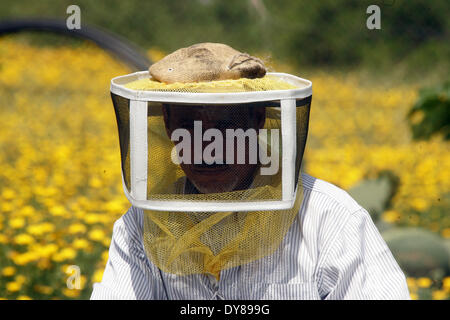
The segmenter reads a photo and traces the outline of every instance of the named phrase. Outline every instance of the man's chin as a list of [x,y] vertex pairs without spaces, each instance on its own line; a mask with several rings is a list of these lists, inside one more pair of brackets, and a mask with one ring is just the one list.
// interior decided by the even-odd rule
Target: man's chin
[[204,175],[204,179],[198,179],[200,175],[196,175],[196,179],[190,179],[191,182],[198,191],[203,194],[214,193],[219,193],[230,192],[234,190],[239,183],[239,176],[229,176],[225,178],[219,176],[213,177],[209,175]]
[[227,165],[219,165],[212,167],[192,166],[188,168],[184,168],[187,176],[189,180],[196,189],[199,192],[203,194],[214,193],[222,193],[235,191],[238,187],[242,185],[243,176],[249,176],[245,170],[239,170],[235,167]]
[[200,193],[204,194],[215,193],[219,193],[230,192],[234,190],[235,186],[235,184],[229,185],[219,184],[209,185],[203,184],[193,183],[196,188]]

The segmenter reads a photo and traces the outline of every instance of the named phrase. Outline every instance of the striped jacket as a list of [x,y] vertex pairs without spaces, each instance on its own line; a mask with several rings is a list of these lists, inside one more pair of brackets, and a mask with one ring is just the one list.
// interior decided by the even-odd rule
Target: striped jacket
[[142,243],[143,221],[143,211],[132,206],[128,212],[115,222],[108,260],[101,283],[95,283],[90,299],[248,299],[410,299],[405,277],[367,211],[362,207],[345,191],[329,183],[302,173],[302,182],[304,190],[303,202],[299,213],[280,246],[274,254],[248,264],[222,271],[218,282],[214,277],[206,275],[179,276],[165,273],[157,268],[147,257]]

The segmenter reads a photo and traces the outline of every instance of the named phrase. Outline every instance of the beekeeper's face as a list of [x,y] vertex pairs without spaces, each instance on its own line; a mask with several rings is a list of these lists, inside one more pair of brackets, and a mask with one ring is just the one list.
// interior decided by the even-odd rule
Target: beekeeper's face
[[[265,120],[265,107],[253,107],[209,105],[202,106],[196,105],[171,105],[165,104],[163,108],[164,118],[167,135],[174,141],[173,137],[179,132],[189,133],[190,139],[190,155],[188,150],[181,151],[181,155],[184,160],[180,165],[189,180],[200,193],[219,193],[245,189],[250,185],[259,166],[258,162],[250,161],[250,153],[258,152],[258,146],[252,148],[250,138],[245,138],[245,144],[241,145],[243,140],[238,138],[240,131],[242,137],[242,132],[251,132],[247,130],[252,128],[257,135],[259,129],[263,128]],[[238,159],[239,152],[245,153],[245,163]],[[208,155],[213,156],[214,162],[208,161]]]

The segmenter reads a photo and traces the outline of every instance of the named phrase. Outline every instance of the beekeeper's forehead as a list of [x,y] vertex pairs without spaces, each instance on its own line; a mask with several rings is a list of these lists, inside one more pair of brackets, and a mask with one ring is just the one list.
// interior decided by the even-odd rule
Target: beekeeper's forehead
[[173,121],[188,120],[217,121],[227,121],[231,124],[235,122],[243,123],[247,122],[251,123],[254,122],[256,113],[264,112],[264,110],[258,110],[253,107],[248,107],[244,105],[227,106],[219,105],[188,105],[166,104],[164,106],[169,116],[169,120]]

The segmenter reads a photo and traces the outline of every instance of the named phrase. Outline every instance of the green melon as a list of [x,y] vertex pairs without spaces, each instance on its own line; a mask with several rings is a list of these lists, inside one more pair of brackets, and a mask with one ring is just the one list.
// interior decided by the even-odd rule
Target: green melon
[[347,191],[360,205],[368,211],[375,222],[379,221],[380,216],[389,205],[392,198],[396,191],[398,184],[398,180],[395,175],[388,171],[380,172],[378,179],[367,179],[362,181],[357,185]]
[[418,228],[392,228],[382,233],[382,235],[398,263],[407,276],[416,277],[421,277],[430,276],[438,272],[446,275],[450,275],[450,254],[443,239],[436,234],[430,231]]

